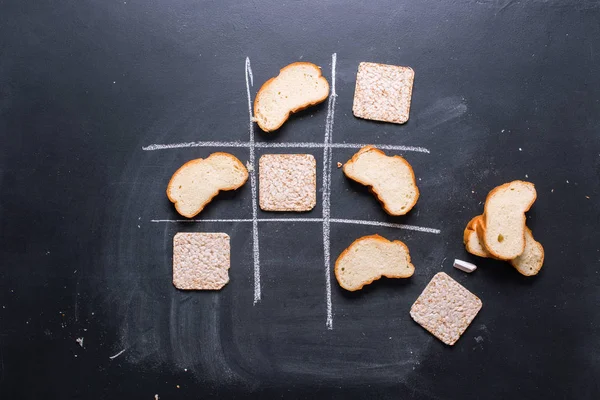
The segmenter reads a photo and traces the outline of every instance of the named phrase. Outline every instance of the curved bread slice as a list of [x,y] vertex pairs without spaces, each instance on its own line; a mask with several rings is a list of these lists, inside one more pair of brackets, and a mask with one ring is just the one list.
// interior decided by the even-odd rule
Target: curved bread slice
[[465,245],[466,250],[470,253],[477,256],[487,258],[493,258],[493,256],[488,252],[478,234],[477,231],[478,226],[480,225],[482,216],[480,215],[473,218],[467,225],[464,231],[463,237],[463,241]]
[[386,212],[391,215],[404,215],[410,211],[416,203],[419,197],[419,192],[412,167],[405,159],[399,156],[386,156],[384,152],[372,146],[366,146],[361,149],[342,167],[346,176],[364,185],[370,186],[371,190],[382,204]]
[[488,252],[499,259],[512,260],[523,253],[525,246],[525,228],[526,218],[524,213],[529,210],[536,198],[536,190],[532,183],[521,181],[514,181],[497,187],[488,194],[485,205],[483,223],[483,241]]
[[414,267],[411,263],[409,251],[406,245],[400,241],[390,241],[378,235],[363,236],[356,240],[345,250],[339,256],[335,265],[335,276],[341,287],[350,291],[355,291],[372,282],[379,279],[383,276],[390,278],[407,278],[413,275]]
[[[544,259],[544,250],[542,245],[535,240],[530,229],[526,226],[525,237],[525,247],[524,251],[521,255],[510,261],[511,265],[520,273],[525,276],[532,276],[537,274],[542,268]],[[472,254],[480,257],[497,259],[489,253],[485,247],[481,238],[482,233],[481,222],[482,216],[475,216],[469,223],[465,229],[463,238],[467,251]]]
[[173,175],[167,187],[167,195],[170,201],[174,203],[178,213],[185,217],[191,218],[200,213],[203,209],[220,191],[229,190],[234,190],[242,186],[248,178],[248,172],[245,166],[233,155],[221,152],[211,154],[207,159],[197,159],[189,161],[179,168]]
[[542,245],[535,240],[530,229],[526,228],[525,250],[522,254],[511,261],[511,263],[519,273],[525,276],[532,276],[537,274],[542,269],[544,258],[544,250]]
[[263,131],[270,132],[279,129],[288,118],[290,114],[322,102],[329,96],[329,85],[327,81],[322,75],[320,68],[314,64],[306,62],[296,62],[281,69],[279,75],[266,81],[256,95],[254,106],[254,119]]

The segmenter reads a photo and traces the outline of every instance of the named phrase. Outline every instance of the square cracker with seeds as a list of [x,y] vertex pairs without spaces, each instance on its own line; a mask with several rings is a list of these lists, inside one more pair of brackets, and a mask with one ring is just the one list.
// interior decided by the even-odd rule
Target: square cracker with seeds
[[265,211],[309,211],[313,209],[316,203],[316,161],[313,155],[307,154],[266,154],[259,159],[259,196],[260,208]]
[[411,318],[447,345],[453,345],[465,331],[482,307],[482,303],[480,299],[446,274],[442,272],[435,275],[412,306],[410,312]]
[[353,107],[353,113],[356,117],[373,120],[403,124],[409,119],[409,115],[414,77],[414,71],[409,67],[398,66],[365,62],[361,62],[358,68]]
[[173,241],[173,283],[176,288],[184,290],[219,290],[229,282],[228,271],[230,267],[230,237],[224,233],[180,233],[175,234]]

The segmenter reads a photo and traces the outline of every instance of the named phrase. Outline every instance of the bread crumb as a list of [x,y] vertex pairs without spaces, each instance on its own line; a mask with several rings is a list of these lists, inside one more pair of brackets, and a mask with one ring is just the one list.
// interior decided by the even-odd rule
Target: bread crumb
[[590,197],[586,195],[586,197],[585,195],[586,199],[590,199]]
[[341,168],[343,164],[341,162],[337,162],[337,168]]

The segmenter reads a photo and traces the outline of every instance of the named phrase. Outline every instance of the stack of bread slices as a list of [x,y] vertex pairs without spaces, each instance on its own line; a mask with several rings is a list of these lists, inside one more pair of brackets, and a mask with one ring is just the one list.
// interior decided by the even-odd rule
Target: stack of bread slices
[[542,267],[544,259],[544,250],[541,244],[535,240],[530,229],[526,225],[526,218],[525,214],[536,200],[537,194],[533,183],[517,180],[494,188],[487,196],[483,214],[475,217],[468,223],[465,229],[463,239],[467,252],[482,257],[508,261],[521,274],[527,276],[536,275]]

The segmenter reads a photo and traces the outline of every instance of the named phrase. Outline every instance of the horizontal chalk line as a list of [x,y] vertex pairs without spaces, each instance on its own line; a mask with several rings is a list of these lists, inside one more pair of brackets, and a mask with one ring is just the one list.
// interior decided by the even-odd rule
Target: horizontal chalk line
[[[229,142],[209,141],[192,142],[169,144],[153,144],[148,146],[142,147],[142,150],[148,151],[195,147],[225,147],[236,148],[251,147],[250,142],[234,141]],[[255,142],[254,146],[258,148],[340,148],[359,149],[369,144],[347,143],[333,143],[297,142],[280,143],[266,142]],[[383,150],[392,150],[418,152],[430,154],[429,150],[423,147],[397,145],[375,144],[371,145]]]
[[426,227],[422,227],[413,225],[402,224],[381,222],[373,221],[362,220],[346,219],[332,219],[329,221],[336,223],[352,224],[365,225],[387,227],[400,229],[411,230],[428,233],[439,234],[441,231],[438,229]]
[[[377,226],[423,232],[428,233],[438,234],[442,231],[438,229],[413,225],[391,223],[365,220],[343,219],[335,219],[331,218],[329,222],[336,223],[351,224]],[[154,219],[149,222],[156,223],[236,223],[238,222],[243,223],[252,222],[252,219],[180,219],[176,220],[162,219]],[[312,222],[319,223],[323,222],[323,218],[263,218],[261,219],[257,219],[258,222]]]

